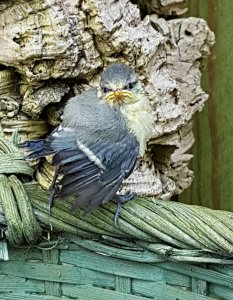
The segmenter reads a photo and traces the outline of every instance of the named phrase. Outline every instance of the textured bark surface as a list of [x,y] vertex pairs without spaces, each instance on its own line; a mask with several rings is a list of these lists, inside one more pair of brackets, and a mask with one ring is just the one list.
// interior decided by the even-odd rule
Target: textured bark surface
[[[125,183],[123,190],[131,189],[142,195],[152,195],[164,199],[180,193],[192,183],[193,172],[188,169],[188,164],[192,156],[186,153],[194,142],[192,131],[192,118],[194,113],[201,110],[208,96],[200,87],[201,69],[201,59],[209,55],[211,47],[214,43],[214,36],[204,20],[196,18],[171,19],[167,20],[161,16],[179,15],[185,12],[185,0],[149,1],[145,6],[143,1],[138,1],[138,6],[127,0],[110,1],[96,0],[73,1],[38,0],[0,1],[0,65],[8,67],[0,72],[8,72],[8,82],[18,81],[18,91],[8,90],[0,91],[0,114],[4,130],[9,132],[19,124],[19,129],[23,139],[44,136],[46,129],[46,122],[53,126],[59,124],[65,102],[71,96],[98,84],[99,75],[104,67],[113,62],[122,61],[134,67],[144,83],[154,110],[154,131],[148,146],[148,151],[145,158],[134,173]],[[48,187],[52,173],[46,162],[37,172],[37,177],[43,187]],[[25,120],[29,120],[31,125],[24,125]],[[0,75],[0,81],[6,80]]]

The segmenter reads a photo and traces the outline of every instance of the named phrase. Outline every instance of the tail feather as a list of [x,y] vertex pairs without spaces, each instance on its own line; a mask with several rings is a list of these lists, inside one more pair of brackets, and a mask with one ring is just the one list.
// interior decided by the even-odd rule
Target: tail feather
[[40,140],[34,140],[26,141],[17,145],[19,148],[23,148],[26,152],[30,152],[29,153],[25,158],[26,160],[30,160],[46,156],[54,153],[54,151],[46,142],[46,140],[42,139]]
[[23,142],[24,143],[19,143],[18,146],[19,148],[23,148],[27,151],[32,151],[37,150],[43,148],[44,144],[45,144],[45,140],[43,139],[39,139],[41,140],[31,140]]

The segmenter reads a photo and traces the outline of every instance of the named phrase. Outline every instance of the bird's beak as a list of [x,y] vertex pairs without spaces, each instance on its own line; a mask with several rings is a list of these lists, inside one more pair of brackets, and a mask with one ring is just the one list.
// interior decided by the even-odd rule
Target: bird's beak
[[111,92],[107,94],[106,99],[107,101],[112,102],[118,102],[126,100],[127,101],[133,100],[133,94],[129,91],[122,90],[119,90],[115,91],[111,91]]

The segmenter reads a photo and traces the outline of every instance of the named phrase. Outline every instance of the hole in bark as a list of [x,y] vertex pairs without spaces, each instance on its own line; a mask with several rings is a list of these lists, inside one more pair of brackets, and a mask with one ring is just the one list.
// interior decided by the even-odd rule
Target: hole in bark
[[168,93],[174,98],[174,103],[177,104],[178,104],[178,91],[175,87],[173,90]]
[[171,163],[171,156],[173,153],[177,148],[176,146],[172,145],[167,145],[153,144],[155,145],[151,145],[152,160],[153,160],[155,168],[162,170],[166,169]]
[[124,49],[121,50],[121,51],[113,54],[114,58],[118,58],[123,56],[124,58]]
[[175,202],[179,202],[179,200],[178,195],[174,195],[171,197],[171,201]]
[[186,36],[192,36],[192,34],[189,30],[185,30],[184,32]]
[[14,36],[13,41],[19,45],[21,45],[21,41],[20,37],[15,37]]
[[0,65],[0,71],[7,69],[6,66],[2,65]]
[[144,19],[147,14],[149,13],[148,11],[148,7],[146,2],[142,4],[140,1],[135,0],[131,0],[131,3],[135,4],[139,8],[140,12],[141,19]]

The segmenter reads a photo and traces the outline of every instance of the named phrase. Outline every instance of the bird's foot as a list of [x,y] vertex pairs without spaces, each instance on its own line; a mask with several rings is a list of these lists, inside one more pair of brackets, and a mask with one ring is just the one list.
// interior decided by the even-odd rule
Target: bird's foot
[[60,174],[60,169],[59,166],[55,172],[51,185],[49,189],[50,191],[50,195],[48,201],[48,205],[49,215],[51,214],[51,210],[54,198],[57,197],[58,187],[57,189],[56,183],[57,179]]
[[134,199],[136,195],[136,193],[132,193],[129,191],[128,191],[123,195],[115,195],[114,200],[115,200],[117,204],[117,208],[114,216],[114,223],[116,227],[118,222],[118,221],[120,214],[121,209],[124,203],[128,202]]
[[51,215],[51,210],[53,203],[54,198],[58,197],[57,196],[57,189],[54,187],[50,189],[50,195],[48,201],[48,205],[49,215]]

